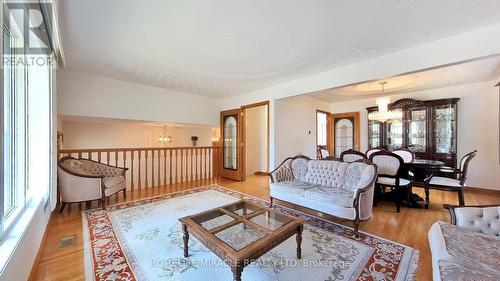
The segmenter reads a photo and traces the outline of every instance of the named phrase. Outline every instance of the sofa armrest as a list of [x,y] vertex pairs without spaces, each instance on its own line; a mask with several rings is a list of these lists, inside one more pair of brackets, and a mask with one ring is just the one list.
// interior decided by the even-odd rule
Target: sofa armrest
[[451,218],[451,224],[452,224],[469,229],[473,231],[489,234],[500,235],[500,204],[488,205],[465,206],[461,206],[445,204],[444,207],[449,210]]
[[377,177],[377,165],[371,164],[373,167],[373,171],[369,177],[360,182],[361,186],[359,186],[354,194],[355,198],[354,199],[354,206],[356,210],[356,218],[362,220],[366,220],[370,218],[372,214],[373,200],[375,184]]
[[274,170],[269,174],[271,182],[272,183],[293,180],[294,176],[293,177],[293,172],[291,168],[291,163],[293,160],[293,158],[287,158]]

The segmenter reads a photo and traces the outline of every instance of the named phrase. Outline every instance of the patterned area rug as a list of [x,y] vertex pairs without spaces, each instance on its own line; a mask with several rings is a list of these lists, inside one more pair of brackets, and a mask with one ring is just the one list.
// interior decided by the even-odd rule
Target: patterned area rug
[[[101,209],[90,210],[82,213],[84,236],[86,280],[228,280],[232,280],[232,273],[229,267],[193,237],[190,237],[190,257],[183,258],[183,244],[181,227],[178,218],[227,204],[245,198],[262,205],[268,205],[268,202],[218,186],[210,186],[107,207],[105,211]],[[280,206],[273,206],[278,211],[307,219],[303,233],[302,252],[302,260],[295,259],[296,244],[294,236],[284,242],[244,269],[241,279],[246,281],[283,280],[413,280],[417,268],[419,252],[413,248],[364,233],[360,233],[360,239],[354,239],[353,230],[348,227],[329,222]]]

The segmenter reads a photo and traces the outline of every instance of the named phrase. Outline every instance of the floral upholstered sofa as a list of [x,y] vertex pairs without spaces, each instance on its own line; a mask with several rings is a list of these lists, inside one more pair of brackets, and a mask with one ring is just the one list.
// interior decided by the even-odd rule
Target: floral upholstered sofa
[[450,209],[451,219],[451,224],[445,222],[439,221],[433,224],[428,234],[430,247],[432,254],[433,281],[450,280],[500,280],[500,205],[490,206],[459,206],[445,205],[445,208]]
[[351,163],[343,162],[339,160],[312,160],[305,156],[295,156],[287,159],[275,170],[270,175],[271,180],[270,187],[271,206],[273,203],[273,199],[277,199],[327,214],[354,221],[355,235],[359,237],[358,230],[359,222],[370,219],[372,215],[372,207],[375,181],[377,177],[377,167],[366,160]]

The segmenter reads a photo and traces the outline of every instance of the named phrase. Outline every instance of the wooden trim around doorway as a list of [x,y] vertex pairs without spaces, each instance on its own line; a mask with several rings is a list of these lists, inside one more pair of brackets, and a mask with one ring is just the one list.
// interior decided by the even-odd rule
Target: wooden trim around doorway
[[340,118],[354,118],[354,150],[360,151],[360,113],[358,112],[345,112],[347,113],[342,113],[330,114],[330,130],[331,136],[329,145],[330,151],[332,156],[335,156],[335,148],[334,144],[335,136],[335,131],[333,127],[334,125],[334,120]]
[[[266,147],[267,151],[266,153],[267,159],[266,164],[267,172],[269,172],[270,168],[270,108],[269,104],[270,104],[269,100],[265,101],[244,105],[240,107],[243,111],[243,132],[242,136],[246,141],[246,131],[245,127],[246,121],[246,109],[262,106],[266,106],[267,104],[267,126]],[[246,174],[246,143],[245,141],[244,150],[242,153],[243,164],[242,168],[244,169],[242,173]]]

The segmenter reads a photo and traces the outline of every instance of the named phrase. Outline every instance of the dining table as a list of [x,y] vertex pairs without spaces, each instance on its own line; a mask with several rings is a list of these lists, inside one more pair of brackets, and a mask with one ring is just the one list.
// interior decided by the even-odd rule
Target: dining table
[[408,207],[417,208],[422,208],[419,202],[424,202],[423,198],[416,194],[412,192],[412,187],[424,187],[424,182],[425,178],[426,178],[434,173],[444,166],[446,164],[443,162],[438,160],[426,159],[414,159],[410,162],[404,163],[405,170],[404,174],[407,174],[410,170],[413,174],[413,178],[414,180],[408,192],[407,199],[407,203]]

